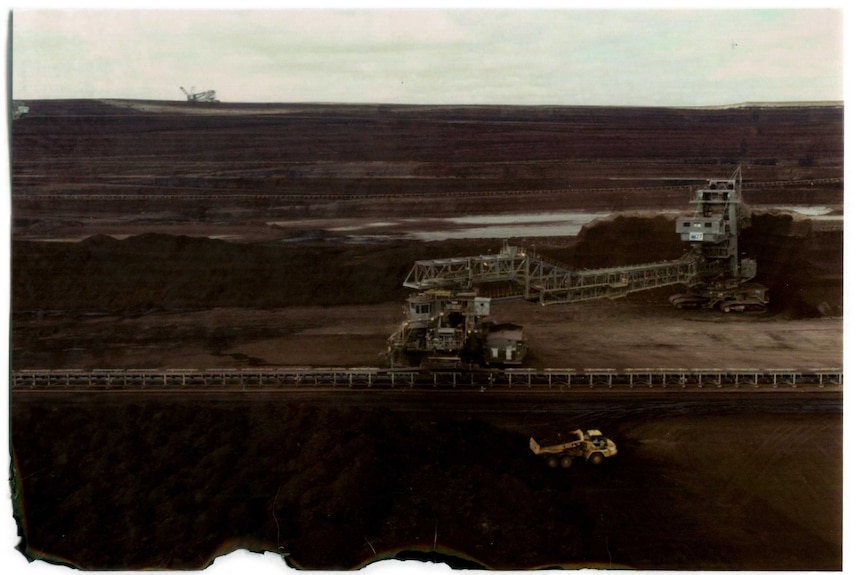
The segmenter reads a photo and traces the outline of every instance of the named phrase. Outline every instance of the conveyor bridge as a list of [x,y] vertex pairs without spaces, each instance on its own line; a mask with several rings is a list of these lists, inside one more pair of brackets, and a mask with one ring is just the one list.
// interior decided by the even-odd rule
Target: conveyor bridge
[[603,298],[619,298],[635,292],[679,284],[691,285],[702,277],[719,273],[724,266],[720,261],[708,262],[689,256],[670,261],[599,269],[577,270],[532,253],[521,247],[504,246],[498,254],[437,259],[416,261],[403,285],[418,290],[441,289],[470,289],[480,283],[509,282],[520,287],[518,292],[507,293],[511,297],[521,297],[544,304],[566,303]]
[[279,368],[190,370],[182,369],[152,370],[147,369],[101,370],[18,370],[11,373],[12,392],[41,391],[86,391],[107,390],[143,392],[148,391],[215,391],[306,390],[334,388],[349,389],[456,389],[469,390],[520,389],[568,391],[609,390],[677,391],[702,389],[740,391],[794,390],[807,391],[843,391],[843,371],[839,369],[689,369],[673,368],[651,369],[508,369],[438,370],[386,369],[370,368]]

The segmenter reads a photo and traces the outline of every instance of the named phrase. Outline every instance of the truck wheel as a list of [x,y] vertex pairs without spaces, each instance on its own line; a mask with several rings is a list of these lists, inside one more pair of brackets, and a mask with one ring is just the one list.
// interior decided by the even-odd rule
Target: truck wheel
[[573,458],[570,456],[564,456],[560,461],[560,466],[567,469],[571,467],[573,463]]
[[559,465],[559,460],[555,457],[551,456],[553,457],[547,457],[546,460],[548,467],[553,468],[557,468]]
[[604,458],[603,454],[599,453],[594,453],[590,456],[589,460],[592,464],[597,465],[601,464],[603,462]]

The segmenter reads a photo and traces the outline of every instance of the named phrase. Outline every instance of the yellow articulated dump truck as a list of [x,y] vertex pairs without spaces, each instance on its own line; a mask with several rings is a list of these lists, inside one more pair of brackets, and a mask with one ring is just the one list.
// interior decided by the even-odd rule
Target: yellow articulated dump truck
[[548,466],[554,468],[559,467],[570,468],[575,459],[583,459],[597,465],[603,462],[605,458],[615,456],[617,452],[616,444],[611,440],[603,436],[599,430],[593,429],[584,432],[579,429],[565,433],[560,433],[540,441],[530,437],[530,449],[537,455],[544,458]]

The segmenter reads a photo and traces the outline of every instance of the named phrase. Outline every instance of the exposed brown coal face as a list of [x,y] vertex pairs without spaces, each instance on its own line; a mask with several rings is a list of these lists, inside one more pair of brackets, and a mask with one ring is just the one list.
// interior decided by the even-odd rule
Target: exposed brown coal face
[[794,317],[817,317],[843,314],[843,230],[818,230],[814,220],[801,220],[788,214],[767,214],[753,215],[751,227],[743,231],[740,240],[740,250],[742,254],[755,258],[759,264],[757,281],[769,287],[772,309],[786,312]]
[[[272,307],[377,303],[402,300],[406,291],[400,286],[415,259],[482,254],[499,249],[499,241],[404,242],[361,246],[321,242],[315,243],[268,245],[239,244],[208,238],[149,234],[121,240],[99,235],[78,243],[13,242],[12,311],[61,310],[75,312],[135,312],[171,309],[199,309],[217,307]],[[798,316],[841,315],[842,309],[843,232],[816,230],[810,221],[795,219],[791,214],[754,214],[752,224],[741,236],[740,251],[758,261],[758,281],[771,288],[772,310]],[[670,217],[657,216],[619,215],[586,227],[571,243],[542,245],[542,240],[527,241],[540,252],[577,268],[598,268],[676,259],[685,251]]]
[[[828,401],[808,400],[802,413],[782,413],[781,401],[762,403],[752,397],[745,401],[674,402],[579,399],[568,404],[568,419],[600,427],[621,446],[621,454],[597,467],[582,462],[568,470],[550,469],[527,449],[527,434],[472,417],[450,397],[450,415],[425,410],[399,411],[289,401],[145,399],[18,403],[12,407],[16,511],[24,522],[20,547],[28,556],[88,569],[200,569],[220,555],[237,548],[281,553],[289,564],[306,569],[350,569],[391,557],[443,560],[456,567],[537,568],[549,565],[619,567],[632,566],[645,569],[840,569],[840,500],[820,494],[807,524],[796,524],[769,490],[797,488],[805,482],[780,480],[801,473],[789,450],[813,461],[805,464],[807,477],[841,445],[832,435],[842,417]],[[701,460],[700,448],[716,459],[736,458],[761,471],[763,486],[727,479],[716,489],[716,472]],[[725,442],[750,441],[775,428],[801,437],[785,450],[774,447],[768,460],[722,447]],[[698,417],[697,432],[669,451],[661,449],[685,422]],[[535,431],[548,414],[517,415]],[[715,524],[715,504],[731,515],[726,529]],[[840,468],[824,464],[816,476],[840,476]],[[425,403],[441,401],[440,394],[424,397]],[[642,431],[658,421],[662,431]]]

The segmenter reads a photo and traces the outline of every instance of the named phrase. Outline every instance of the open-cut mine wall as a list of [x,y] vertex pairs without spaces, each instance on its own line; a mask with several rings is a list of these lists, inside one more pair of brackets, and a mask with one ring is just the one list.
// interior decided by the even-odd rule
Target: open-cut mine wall
[[[366,304],[402,300],[406,291],[400,286],[414,260],[485,253],[500,248],[497,240],[414,242],[356,246],[335,242],[265,245],[241,244],[206,238],[149,234],[121,240],[99,235],[77,243],[13,242],[13,312],[59,311],[141,311],[159,309],[197,309],[215,307],[282,307],[304,305]],[[754,214],[752,226],[742,232],[740,250],[759,262],[758,280],[772,289],[773,310],[797,316],[840,315],[843,309],[843,231],[818,230],[811,221],[784,213]],[[594,268],[675,259],[685,250],[674,230],[672,217],[621,214],[586,227],[575,240],[541,239],[526,242],[545,255],[578,268]]]

